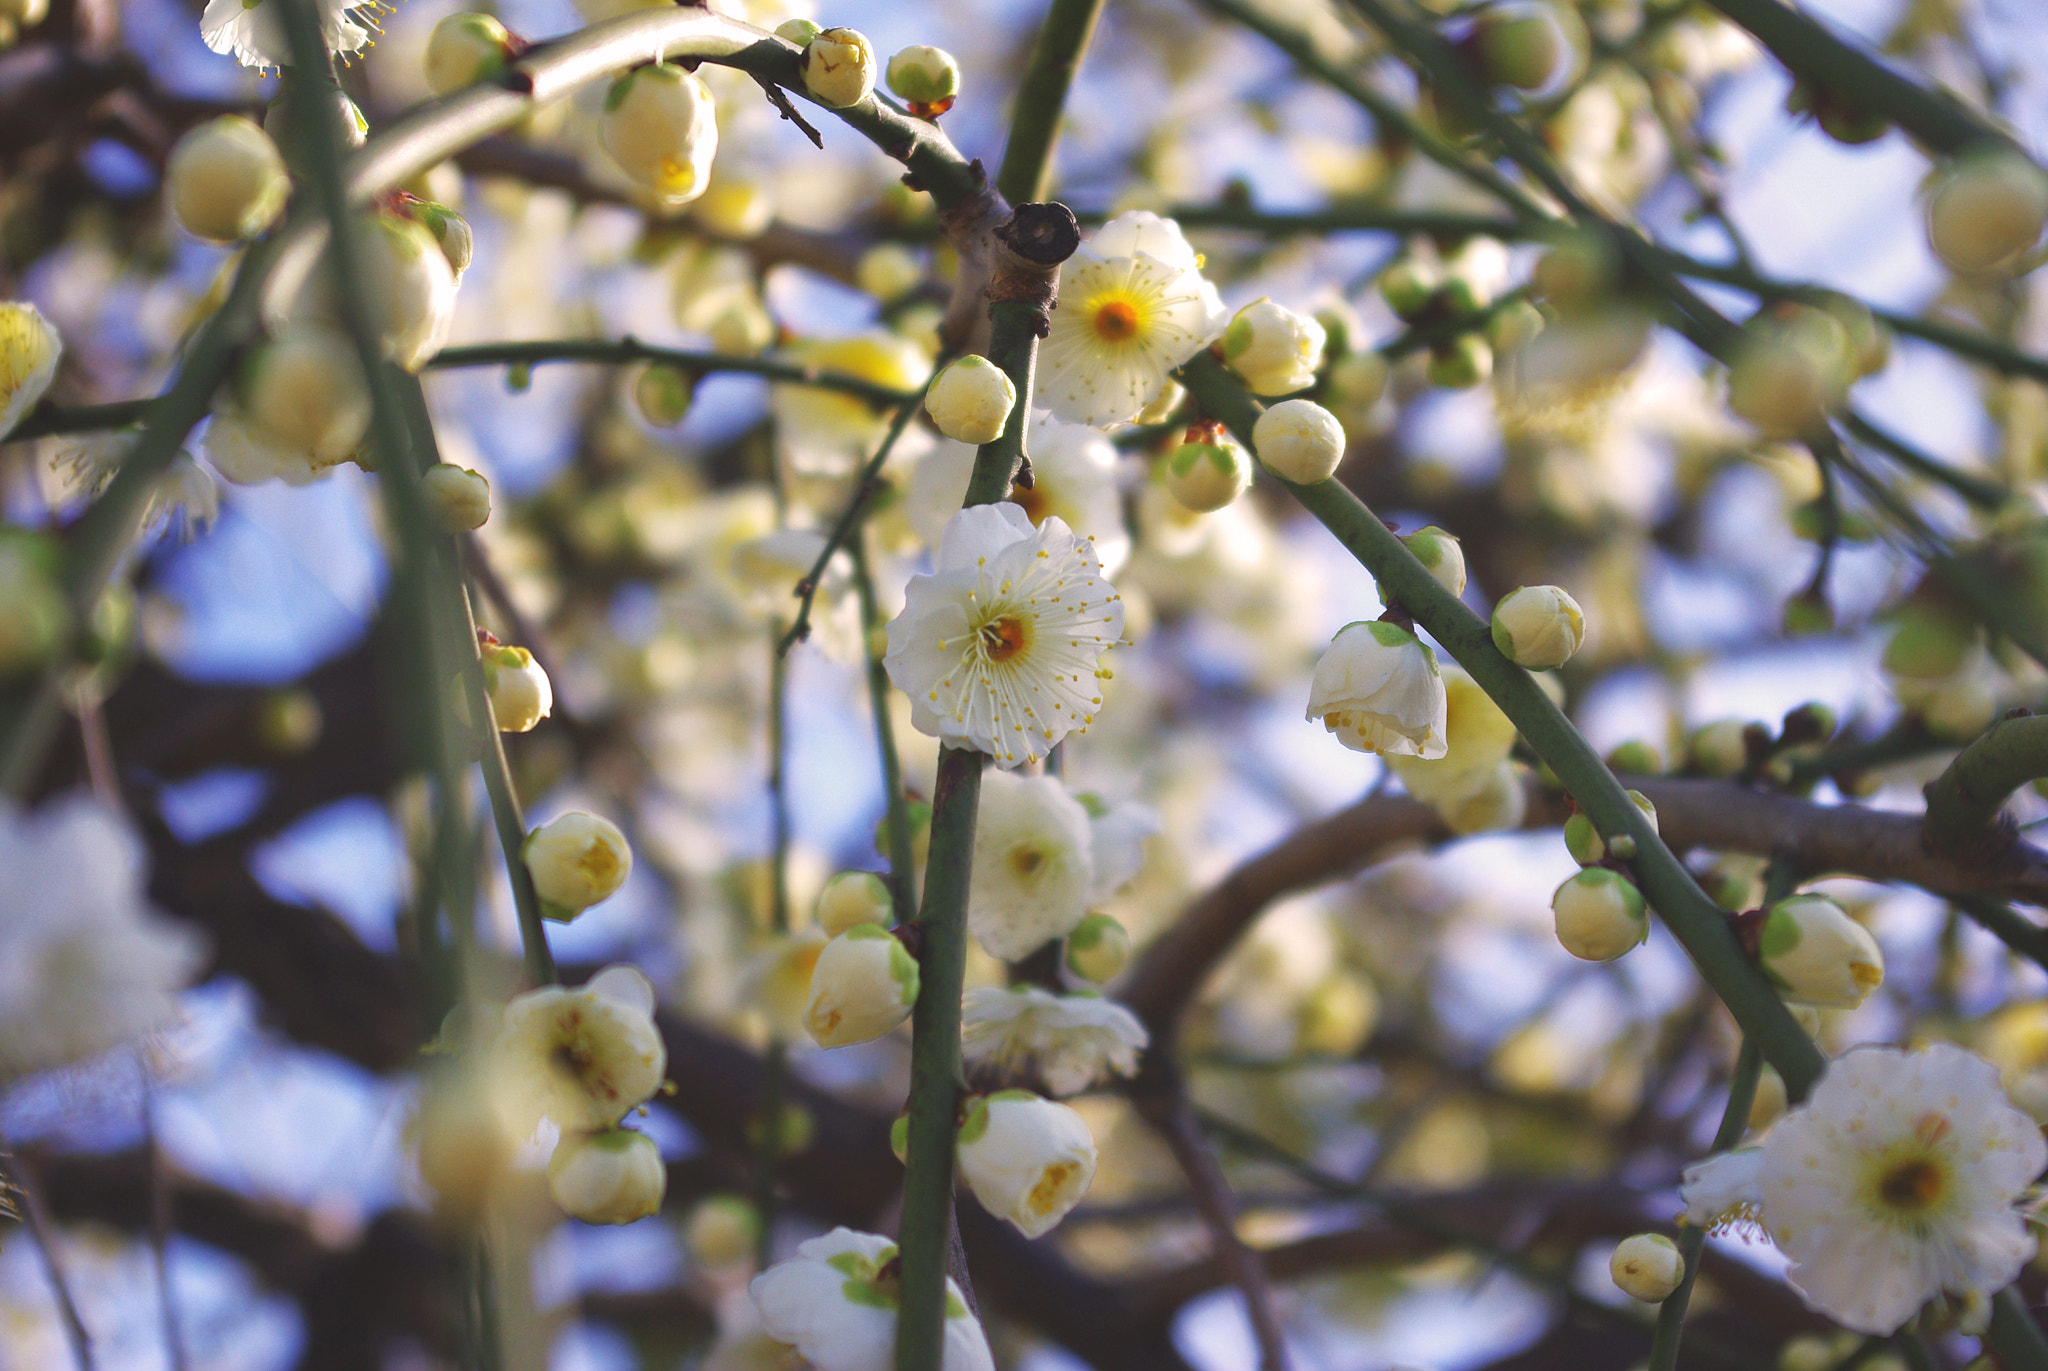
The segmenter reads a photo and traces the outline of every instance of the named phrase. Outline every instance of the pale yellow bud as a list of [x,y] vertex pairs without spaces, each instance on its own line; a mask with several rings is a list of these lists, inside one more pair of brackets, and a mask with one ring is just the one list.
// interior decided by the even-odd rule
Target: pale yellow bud
[[680,423],[687,414],[694,394],[694,377],[677,367],[656,363],[644,367],[635,380],[633,392],[634,401],[642,417],[651,425],[658,427],[672,427]]
[[513,46],[511,35],[499,20],[485,13],[455,13],[441,19],[431,33],[425,55],[425,76],[428,89],[437,96],[474,84],[498,73],[505,67]]
[[919,990],[919,970],[902,942],[879,924],[861,922],[828,942],[818,956],[811,977],[809,1002],[803,1018],[807,1031],[820,1046],[831,1048],[863,1043],[886,1034],[910,1015]]
[[347,459],[361,442],[370,425],[371,401],[354,346],[337,331],[315,321],[290,324],[276,341],[255,353],[244,376],[243,392],[248,418],[261,435],[279,446],[307,453],[315,465],[329,466]]
[[648,191],[663,208],[677,208],[699,197],[707,187],[718,142],[713,95],[702,79],[672,63],[662,62],[632,70],[617,79],[608,92],[599,124],[599,140],[624,172]]
[[605,818],[574,810],[562,815],[528,835],[521,852],[547,916],[567,923],[589,906],[609,897],[624,883],[632,868],[632,852],[619,828]]
[[1610,1259],[1610,1272],[1616,1286],[1631,1297],[1647,1303],[1659,1303],[1675,1291],[1684,1277],[1685,1263],[1676,1245],[1670,1238],[1660,1234],[1645,1233],[1632,1236],[1617,1245]]
[[897,243],[880,243],[863,253],[856,267],[856,282],[860,288],[885,304],[893,303],[916,290],[924,278],[924,270],[916,255],[909,248]]
[[1313,386],[1326,343],[1325,329],[1314,319],[1294,313],[1264,298],[1239,310],[1225,332],[1221,343],[1226,362],[1254,393],[1264,396],[1286,395]]
[[1099,984],[1111,980],[1127,962],[1131,948],[1130,936],[1124,926],[1109,915],[1096,913],[1087,915],[1066,937],[1065,963],[1069,970],[1083,979]]
[[552,712],[553,697],[551,683],[545,672],[525,647],[498,645],[484,649],[482,656],[483,672],[495,722],[501,732],[526,733]]
[[685,1225],[685,1240],[698,1265],[709,1270],[730,1269],[748,1260],[754,1255],[761,1228],[760,1215],[753,1205],[737,1195],[715,1195],[705,1199],[693,1209]]
[[189,233],[212,242],[232,242],[260,235],[277,220],[290,193],[290,180],[283,158],[269,136],[250,119],[224,114],[189,131],[173,148],[166,167],[165,189],[174,216]]
[[1220,509],[1236,500],[1250,486],[1251,466],[1244,449],[1227,435],[1219,434],[1217,442],[1183,442],[1161,461],[1158,470],[1160,483],[1177,502],[1191,510],[1208,512]]
[[857,105],[869,98],[875,86],[876,59],[872,46],[864,35],[850,28],[833,28],[820,31],[805,50],[803,75],[807,91],[823,105],[833,108],[845,108]]
[[1554,893],[1552,903],[1557,935],[1563,947],[1575,957],[1600,963],[1614,960],[1647,940],[1648,924],[1642,895],[1629,880],[1609,868],[1588,868],[1565,880]]
[[1579,604],[1566,592],[1557,586],[1520,587],[1497,603],[1492,620],[1492,637],[1497,648],[1512,661],[1528,669],[1539,670],[1559,667],[1576,653],[1583,640],[1584,624]]
[[1281,478],[1300,485],[1311,485],[1331,478],[1342,460],[1347,446],[1343,426],[1329,410],[1305,398],[1280,401],[1260,415],[1253,429],[1253,445],[1260,461]]
[[1929,205],[1928,228],[1932,249],[1953,270],[1966,273],[1989,272],[2007,265],[2034,246],[2048,220],[2048,173],[2016,150],[2002,149],[1965,158],[1935,193]]
[[1818,894],[1798,894],[1777,902],[1766,915],[1759,942],[1759,959],[1763,970],[1787,1001],[1822,1008],[1855,1008],[1884,981],[1883,955],[1873,936],[1833,900]]
[[1005,431],[1017,396],[1009,376],[984,356],[970,354],[949,365],[937,378],[926,395],[925,407],[942,433],[956,441],[978,445],[994,442]]
[[882,879],[873,873],[860,871],[840,872],[828,880],[819,896],[815,913],[817,923],[830,937],[836,937],[864,924],[887,926],[894,919],[894,907],[889,889]]
[[421,494],[429,516],[444,533],[454,534],[478,529],[488,521],[491,511],[490,485],[487,479],[473,470],[441,462],[428,470],[420,479]]
[[1467,570],[1461,544],[1457,538],[1439,527],[1430,525],[1404,537],[1402,541],[1441,586],[1454,596],[1462,596],[1467,581]]

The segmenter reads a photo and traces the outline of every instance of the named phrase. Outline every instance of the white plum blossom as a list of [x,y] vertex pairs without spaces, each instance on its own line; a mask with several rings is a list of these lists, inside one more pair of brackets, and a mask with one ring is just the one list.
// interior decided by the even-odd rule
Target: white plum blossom
[[1167,382],[1169,372],[1199,352],[1220,330],[1225,314],[1216,288],[1202,277],[1199,259],[1175,222],[1145,211],[1129,211],[1106,222],[1061,268],[1058,309],[1052,314],[1051,329],[1039,352],[1033,406],[1047,408],[1060,419],[1100,427],[1133,420]]
[[1388,763],[1414,797],[1446,811],[1493,784],[1498,766],[1509,758],[1517,733],[1516,727],[1469,674],[1453,667],[1440,669],[1446,698],[1445,754],[1433,761],[1410,755],[1390,756]]
[[886,1034],[910,1015],[916,999],[920,980],[918,965],[901,941],[878,923],[859,923],[832,938],[819,954],[812,971],[809,999],[804,1015],[806,1029],[820,1046],[831,1048],[866,1042]]
[[[281,0],[209,0],[200,20],[201,36],[210,50],[235,57],[242,65],[264,69],[291,65],[291,51],[281,15]],[[324,41],[330,52],[345,56],[365,48],[379,29],[374,16],[381,7],[377,0],[317,0]]]
[[911,578],[904,610],[888,625],[885,665],[891,680],[910,697],[913,726],[948,745],[987,752],[1004,769],[1036,760],[1070,732],[1085,731],[1100,704],[1097,659],[1123,635],[1123,609],[1115,590],[1102,576],[1092,546],[1055,517],[1035,529],[1023,509],[1003,502],[960,510],[941,539],[934,573]]
[[1027,1238],[1036,1238],[1051,1230],[1084,1197],[1096,1171],[1097,1149],[1084,1120],[1069,1107],[1021,1090],[1006,1090],[974,1101],[958,1132],[957,1155],[961,1174],[982,1207],[1011,1223]]
[[548,1187],[555,1201],[570,1216],[591,1224],[622,1225],[658,1213],[665,1193],[666,1173],[657,1144],[647,1134],[615,1127],[590,1134],[570,1133],[560,1140],[547,1166]]
[[116,815],[85,794],[57,799],[28,814],[0,802],[0,868],[14,875],[0,890],[0,1078],[10,1078],[82,1060],[169,1026],[178,1014],[177,994],[205,964],[204,940],[196,931],[158,915],[146,900],[146,858],[141,838]]
[[543,1116],[565,1130],[593,1131],[608,1128],[652,1096],[662,1083],[666,1062],[665,1045],[653,1022],[654,990],[646,976],[631,966],[606,967],[581,988],[546,986],[515,997],[503,1013],[491,1051],[491,1079],[507,1126],[517,1136],[527,1136]]
[[32,303],[13,301],[0,303],[0,438],[4,438],[37,403],[54,378],[63,345],[56,330]]
[[1150,1044],[1148,1034],[1139,1019],[1123,1006],[1099,996],[1087,994],[1058,995],[1033,985],[978,987],[968,990],[963,1002],[962,1056],[969,1068],[1015,1072],[1030,1067],[1050,1094],[1061,1097],[1077,1094],[1114,1075],[1129,1077],[1138,1069],[1138,1054]]
[[985,950],[1003,960],[1020,960],[1051,939],[1063,936],[1084,918],[1095,883],[1089,813],[1082,803],[1068,794],[1058,778],[994,771],[983,777],[969,880],[969,929]]
[[[889,1371],[893,1367],[898,1303],[898,1282],[883,1269],[898,1256],[896,1244],[882,1237],[839,1227],[799,1245],[797,1257],[778,1263],[754,1278],[749,1288],[767,1336],[794,1349],[818,1371]],[[948,1278],[942,1371],[994,1371],[994,1362],[980,1324],[968,1310],[956,1284]]]
[[1446,756],[1447,694],[1433,651],[1405,629],[1380,620],[1348,624],[1333,639],[1316,666],[1306,718],[1322,721],[1343,745],[1354,750],[1437,759]]
[[2007,1286],[2036,1252],[2036,1240],[2016,1205],[2048,1161],[2048,1149],[2036,1124],[2007,1101],[1994,1066],[1957,1046],[1936,1044],[1910,1054],[1894,1047],[1859,1047],[1833,1062],[1807,1101],[1777,1122],[1761,1148],[1721,1154],[1687,1168],[1680,1191],[1692,1224],[1758,1221],[1792,1263],[1786,1275],[1810,1306],[1857,1332],[1886,1336],[1901,1327],[1928,1301],[1945,1293],[1976,1301]]

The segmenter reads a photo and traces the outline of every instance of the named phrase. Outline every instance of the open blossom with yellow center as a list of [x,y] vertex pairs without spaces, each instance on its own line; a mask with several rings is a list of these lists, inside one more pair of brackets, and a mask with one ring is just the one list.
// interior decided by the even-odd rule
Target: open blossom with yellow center
[[1724,1153],[1688,1168],[1681,1187],[1689,1223],[1759,1222],[1793,1263],[1787,1276],[1810,1305],[1857,1332],[1892,1334],[1930,1300],[1947,1293],[1975,1302],[2005,1287],[2035,1254],[2036,1240],[2015,1205],[2048,1161],[2048,1149],[2036,1124],[2010,1104],[1990,1063],[1955,1046],[1940,1043],[1910,1054],[1891,1047],[1861,1047],[1834,1061],[1808,1101],[1778,1122],[1761,1148]]
[[[209,0],[201,18],[201,38],[213,52],[234,56],[241,64],[263,70],[291,65],[291,52],[277,0]],[[318,10],[325,46],[343,58],[368,46],[379,29],[377,15],[391,8],[377,0],[319,0]]]
[[1085,731],[1100,704],[1098,658],[1123,635],[1123,608],[1113,587],[1103,577],[1091,543],[1054,516],[1035,529],[1022,508],[1006,503],[965,508],[954,516],[940,541],[935,573],[911,578],[903,611],[889,626],[885,665],[892,681],[910,696],[913,726],[951,746],[983,751],[1005,768],[1037,759],[1071,732]]
[[1058,308],[1052,315],[1050,333],[1040,348],[1034,404],[1067,421],[1103,427],[1133,420],[1166,383],[1168,373],[1201,350],[1220,331],[1225,314],[1215,287],[1202,278],[1199,259],[1174,222],[1145,211],[1130,211],[1109,221],[1061,267]]
[[653,1022],[655,999],[652,983],[636,968],[621,965],[605,968],[580,989],[548,985],[515,997],[505,1009],[491,1052],[493,1095],[505,1125],[514,1136],[526,1136],[543,1116],[565,1130],[591,1131],[610,1127],[656,1093],[667,1065],[663,1041]]

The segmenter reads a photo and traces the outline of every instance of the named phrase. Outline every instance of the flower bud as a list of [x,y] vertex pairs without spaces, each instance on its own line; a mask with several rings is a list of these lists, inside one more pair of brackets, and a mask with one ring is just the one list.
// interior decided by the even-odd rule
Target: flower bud
[[938,48],[920,45],[905,48],[890,59],[887,68],[887,82],[891,91],[913,106],[940,107],[939,112],[957,97],[960,83],[960,69],[952,55]]
[[671,62],[659,62],[624,73],[609,87],[599,125],[599,142],[634,183],[648,190],[662,208],[676,208],[700,197],[709,183],[718,134],[712,92],[700,78]]
[[455,534],[478,529],[488,521],[491,511],[490,487],[487,479],[475,471],[454,464],[440,463],[429,469],[420,479],[421,494],[429,516],[444,533]]
[[2018,151],[2004,148],[1963,158],[1929,203],[1928,220],[1929,241],[1937,256],[1954,271],[1968,273],[1986,272],[2006,265],[2034,246],[2048,220],[2048,173]]
[[1016,398],[1015,387],[1008,375],[985,357],[971,353],[948,365],[933,382],[925,398],[925,408],[945,437],[977,446],[995,441],[1005,432]]
[[43,667],[60,647],[73,616],[60,577],[62,557],[58,543],[48,534],[8,527],[0,528],[0,679]]
[[1714,721],[1695,730],[1687,742],[1687,759],[1692,768],[1709,777],[1724,779],[1739,775],[1749,766],[1749,757],[1746,736],[1749,725],[1743,719],[1730,717]]
[[445,205],[429,200],[416,200],[407,207],[411,216],[427,228],[439,246],[458,282],[472,261],[474,240],[470,226],[461,214]]
[[1439,584],[1454,596],[1461,596],[1467,583],[1467,569],[1460,541],[1439,526],[1429,525],[1401,539],[1409,550]]
[[901,1164],[908,1165],[908,1144],[909,1118],[907,1113],[898,1115],[892,1123],[890,1133],[890,1144],[892,1152]]
[[1873,936],[1835,901],[1821,894],[1797,894],[1779,901],[1766,914],[1758,945],[1761,968],[1788,1002],[1823,1008],[1855,1008],[1883,982],[1883,955]]
[[665,1193],[666,1175],[659,1149],[647,1134],[615,1127],[592,1134],[565,1133],[547,1164],[548,1187],[557,1204],[570,1216],[590,1224],[622,1225],[658,1213]]
[[[354,346],[326,324],[310,320],[290,324],[274,342],[258,350],[246,365],[240,385],[250,422],[265,438],[284,448],[306,453],[315,466],[329,466],[348,459],[361,443],[370,423],[371,401]],[[238,480],[236,472],[224,469],[223,474]]]
[[961,1174],[985,1210],[1010,1222],[1028,1238],[1037,1238],[1052,1229],[1084,1197],[1096,1170],[1096,1147],[1085,1123],[1073,1109],[1018,1089],[975,1099],[957,1134],[957,1156]]
[[1808,431],[1842,400],[1858,364],[1848,334],[1839,321],[1825,311],[1801,304],[1779,307],[1753,321],[1745,330],[1747,336],[1729,368],[1728,407],[1768,437],[1791,438]]
[[527,733],[552,711],[553,698],[550,679],[526,648],[501,644],[485,648],[482,653],[482,668],[495,722],[500,732]]
[[[1595,866],[1605,861],[1609,854],[1609,846],[1602,838],[1589,816],[1582,812],[1571,815],[1562,828],[1568,851],[1583,866]],[[1653,804],[1640,791],[1628,790],[1626,795],[1645,816],[1653,831],[1657,829],[1657,816]],[[1633,853],[1623,853],[1617,850],[1616,856],[1631,857]],[[1629,841],[1625,835],[1621,835],[1622,841]]]
[[823,29],[812,39],[805,51],[803,74],[806,90],[822,104],[831,108],[845,108],[857,105],[871,96],[875,81],[876,58],[869,40],[858,31],[848,28]]
[[1208,512],[1223,508],[1244,492],[1251,480],[1251,465],[1242,447],[1225,433],[1214,433],[1215,441],[1187,441],[1179,445],[1160,462],[1159,475],[1163,486],[1178,503],[1191,510]]
[[723,1270],[736,1267],[753,1258],[761,1232],[761,1219],[758,1209],[738,1195],[723,1194],[707,1197],[692,1210],[684,1228],[685,1241],[697,1265],[708,1270]]
[[1312,485],[1331,478],[1342,460],[1347,446],[1345,431],[1335,416],[1322,406],[1304,398],[1280,401],[1261,414],[1253,429],[1253,447],[1260,461],[1281,478],[1302,485]]
[[1322,325],[1263,298],[1239,310],[1223,334],[1222,347],[1225,361],[1256,395],[1283,396],[1313,386],[1327,340]]
[[810,984],[810,999],[804,1015],[805,1027],[818,1045],[829,1048],[858,1044],[883,1036],[910,1015],[920,987],[918,966],[901,941],[877,923],[860,923],[831,939],[817,957]]
[[1566,14],[1548,3],[1509,3],[1484,10],[1471,39],[1481,70],[1489,82],[1526,91],[1538,91],[1557,81],[1574,57],[1574,44],[1565,27]]
[[432,30],[425,53],[425,79],[429,90],[438,97],[488,78],[503,70],[514,51],[514,39],[499,20],[486,13],[454,13],[442,18]]
[[1447,691],[1433,651],[1401,627],[1380,620],[1346,625],[1333,639],[1316,666],[1306,718],[1322,721],[1343,745],[1354,750],[1437,759],[1446,755]]
[[680,368],[660,363],[653,363],[643,368],[635,380],[633,391],[634,402],[644,421],[655,427],[672,427],[680,423],[687,414],[694,395],[695,377]]
[[63,346],[56,330],[29,302],[0,301],[0,438],[4,438],[37,403],[53,379]]
[[1604,962],[1615,960],[1647,939],[1648,925],[1643,898],[1635,886],[1621,874],[1608,868],[1593,867],[1580,871],[1561,884],[1554,893],[1552,903],[1558,940],[1571,955],[1587,961]]
[[894,904],[887,884],[876,874],[863,871],[846,871],[835,875],[827,881],[818,898],[815,913],[816,922],[831,937],[837,937],[861,925],[887,926],[894,918]]
[[1111,980],[1127,962],[1131,948],[1129,935],[1121,923],[1109,915],[1095,913],[1087,915],[1066,937],[1065,964],[1074,975],[1098,985]]
[[187,231],[210,242],[232,242],[254,237],[266,231],[280,216],[290,192],[290,178],[277,147],[263,129],[242,115],[222,115],[187,132],[172,149],[165,172],[165,190],[174,216]]
[[1527,815],[1527,792],[1521,769],[1511,762],[1503,761],[1496,765],[1478,788],[1458,798],[1436,801],[1435,806],[1447,825],[1459,836],[1520,828]]
[[902,244],[890,242],[876,245],[863,253],[856,266],[855,276],[858,287],[885,304],[891,304],[914,292],[925,278],[925,271],[916,254]]
[[1431,264],[1402,258],[1390,265],[1381,275],[1377,284],[1389,308],[1405,322],[1411,322],[1429,305],[1442,284],[1441,272]]
[[1332,364],[1325,379],[1325,395],[1331,405],[1341,410],[1355,422],[1369,412],[1384,394],[1390,374],[1390,366],[1383,355],[1373,349],[1348,353]]
[[802,18],[792,18],[781,23],[774,31],[775,35],[800,48],[806,47],[823,31],[822,27],[813,21]]
[[547,916],[561,922],[571,922],[582,910],[609,897],[624,883],[632,868],[632,853],[621,830],[609,820],[581,811],[569,811],[529,834],[522,848],[522,855]]
[[1582,611],[1573,597],[1557,586],[1520,587],[1497,603],[1492,619],[1492,638],[1497,648],[1513,662],[1531,670],[1558,668],[1577,652],[1583,640],[1584,626]]
[[1431,384],[1442,389],[1459,390],[1471,389],[1485,382],[1492,373],[1492,350],[1483,337],[1468,333],[1431,348],[1425,374]]
[[1659,1303],[1675,1291],[1684,1277],[1685,1263],[1674,1241],[1661,1234],[1643,1233],[1629,1237],[1616,1246],[1610,1260],[1610,1273],[1616,1286],[1631,1297],[1647,1303]]
[[1616,746],[1605,759],[1609,769],[1620,775],[1655,775],[1663,770],[1662,760],[1656,748],[1642,739],[1630,739]]
[[1963,667],[1978,639],[1975,625],[1965,618],[1943,612],[1922,602],[1909,602],[1895,614],[1897,627],[1882,657],[1882,668],[1892,676],[1935,681],[1953,674]]

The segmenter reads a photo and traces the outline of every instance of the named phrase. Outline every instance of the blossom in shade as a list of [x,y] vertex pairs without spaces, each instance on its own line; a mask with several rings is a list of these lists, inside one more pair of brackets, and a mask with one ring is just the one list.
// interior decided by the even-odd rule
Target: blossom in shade
[[[776,1341],[792,1347],[818,1371],[889,1371],[893,1367],[899,1292],[895,1269],[896,1244],[882,1237],[840,1227],[799,1245],[797,1257],[778,1263],[752,1280],[749,1290],[760,1313],[762,1329]],[[948,1279],[941,1371],[993,1371],[994,1363],[980,1324],[968,1310],[956,1284]]]
[[0,868],[16,875],[0,889],[0,1079],[77,1062],[165,1027],[178,1015],[177,994],[204,965],[204,940],[196,931],[158,915],[145,898],[145,855],[142,840],[121,818],[81,793],[26,813],[0,802]]
[[[1117,451],[1109,439],[1097,429],[1062,421],[1041,409],[1031,415],[1026,444],[1035,475],[1031,488],[1013,488],[1009,500],[1023,509],[1035,526],[1054,516],[1090,542],[1104,573],[1114,575],[1129,557],[1131,540],[1124,521],[1122,496],[1117,486]],[[912,472],[906,511],[917,533],[936,546],[948,521],[962,507],[977,451],[967,444],[946,440],[920,459]]]
[[1220,330],[1225,314],[1215,287],[1202,278],[1199,259],[1175,222],[1144,211],[1131,211],[1111,219],[1061,267],[1059,309],[1053,313],[1050,332],[1039,351],[1034,404],[1065,420],[1096,426],[1124,423],[1136,417],[1165,385],[1170,371],[1200,351]]
[[1137,1071],[1139,1053],[1148,1046],[1148,1035],[1142,1023],[1124,1006],[1091,994],[1058,995],[1035,986],[1021,985],[1013,987],[978,987],[968,990],[963,1003],[962,1053],[969,1070],[991,1070],[1010,1077],[1030,1069],[1049,1094],[1060,1097],[1079,1093],[1114,1075],[1129,1077]]
[[1006,1090],[974,1101],[958,1131],[957,1154],[961,1175],[981,1205],[992,1214],[1010,1221],[1027,1238],[1038,1238],[1058,1224],[1086,1194],[1097,1166],[1097,1149],[1085,1122],[1073,1109],[1022,1090]]
[[524,1137],[543,1116],[565,1130],[594,1131],[611,1127],[654,1094],[662,1083],[666,1062],[665,1046],[653,1022],[654,989],[644,974],[631,966],[606,967],[581,988],[546,986],[515,997],[504,1011],[493,1045],[491,1070],[501,1109],[512,1132]]
[[1348,624],[1333,639],[1315,668],[1306,718],[1320,721],[1349,749],[1395,755],[1413,755],[1428,760],[1446,757],[1447,691],[1432,650],[1408,631],[1382,620]]
[[1792,1262],[1787,1276],[1809,1305],[1855,1331],[1886,1336],[1905,1324],[1928,1300],[1947,1294],[1976,1302],[2008,1285],[2036,1252],[2036,1240],[2015,1205],[2048,1162],[2048,1148],[2037,1125],[2009,1102],[1990,1063],[1953,1045],[1936,1044],[1911,1054],[1894,1047],[1860,1047],[1834,1061],[1806,1102],[1774,1125],[1762,1147],[1717,1155],[1686,1169],[1681,1188],[1688,1222],[1706,1225],[1757,1221]]
[[[282,16],[282,0],[209,0],[200,20],[201,35],[209,50],[234,57],[244,65],[261,69],[291,65],[291,51]],[[324,41],[329,51],[344,56],[365,48],[379,30],[374,15],[382,6],[374,0],[317,0]]]
[[939,544],[935,573],[911,578],[904,611],[888,625],[885,665],[891,680],[910,696],[913,726],[949,745],[987,752],[1004,768],[1036,760],[1070,732],[1085,731],[1100,704],[1097,660],[1123,633],[1123,609],[1115,590],[1103,577],[1091,545],[1055,517],[1034,529],[1025,511],[1008,503],[966,508],[954,516]]
[[969,929],[987,952],[1004,960],[1020,960],[1051,939],[1065,935],[1084,918],[1095,882],[1090,815],[1055,777],[1010,774],[998,771],[984,777],[978,806],[969,889]]

